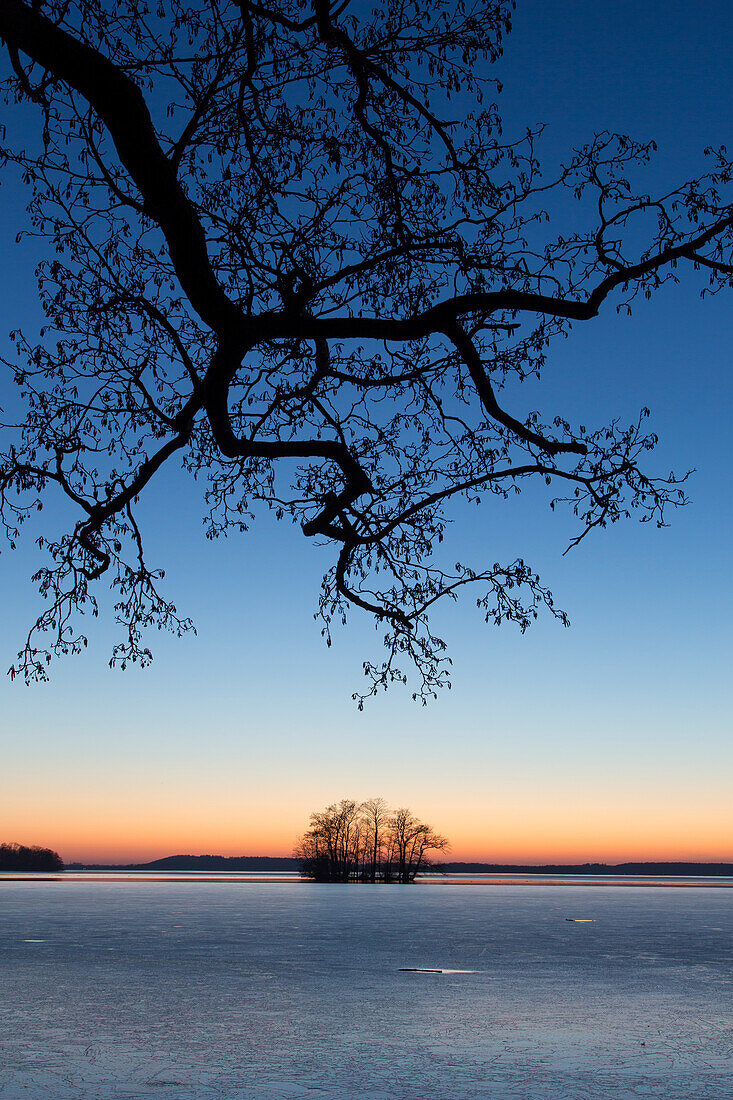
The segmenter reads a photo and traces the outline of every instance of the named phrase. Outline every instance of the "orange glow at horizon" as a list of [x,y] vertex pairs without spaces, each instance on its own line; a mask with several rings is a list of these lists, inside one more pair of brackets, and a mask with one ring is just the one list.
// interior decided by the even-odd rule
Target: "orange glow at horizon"
[[[648,861],[733,862],[733,838],[729,809],[723,810],[721,801],[670,808],[657,804],[623,805],[599,800],[592,810],[586,797],[573,804],[565,801],[534,804],[531,816],[522,806],[505,799],[502,805],[451,805],[434,796],[429,802],[410,800],[417,814],[450,838],[451,848],[446,858],[452,861],[525,864]],[[70,798],[68,790],[33,804],[21,800],[12,808],[5,800],[0,823],[0,840],[47,846],[57,849],[67,863],[138,863],[177,854],[237,856],[290,856],[298,836],[307,826],[309,813],[333,798],[282,798],[279,805],[262,797],[247,802],[201,797],[195,805],[173,797],[150,801],[142,798],[109,800],[98,790],[81,800]]]
[[331,768],[309,768],[309,760],[282,754],[279,769],[267,758],[208,755],[200,743],[182,754],[143,758],[137,745],[118,757],[88,758],[85,768],[64,757],[26,777],[7,769],[0,779],[0,841],[52,847],[69,863],[136,863],[177,854],[289,856],[313,812],[344,797],[365,799],[380,793],[391,807],[406,806],[450,840],[449,860],[524,864],[647,861],[692,861],[733,862],[733,829],[728,774],[724,768],[695,771],[688,761],[670,764],[663,772],[655,759],[645,768],[638,761],[634,770],[606,761],[603,769],[584,763],[592,779],[584,780],[580,761],[569,756],[527,766],[490,766],[455,745],[444,755],[426,758],[410,775],[397,757],[392,772],[363,777],[361,782],[344,781],[346,766],[337,760]]

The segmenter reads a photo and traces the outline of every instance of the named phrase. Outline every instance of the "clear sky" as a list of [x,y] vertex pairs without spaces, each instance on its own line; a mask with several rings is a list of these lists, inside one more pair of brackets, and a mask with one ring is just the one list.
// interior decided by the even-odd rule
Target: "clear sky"
[[[176,477],[157,487],[148,512],[149,558],[166,567],[169,593],[198,626],[198,638],[154,637],[156,661],[147,671],[107,669],[110,635],[103,623],[92,628],[90,651],[56,666],[49,686],[0,681],[0,839],[50,845],[70,860],[134,860],[181,852],[288,855],[311,810],[342,797],[380,796],[409,807],[451,838],[454,857],[511,860],[733,859],[731,617],[731,461],[729,443],[733,398],[730,292],[701,302],[694,277],[640,305],[631,319],[608,312],[555,346],[540,392],[526,394],[527,407],[551,408],[589,422],[631,417],[648,404],[661,445],[652,460],[661,473],[695,467],[688,506],[662,531],[629,522],[588,540],[564,558],[569,520],[529,500],[459,516],[449,536],[462,560],[525,556],[571,616],[571,629],[543,620],[525,634],[486,627],[470,599],[441,613],[436,622],[454,657],[453,690],[424,710],[397,689],[358,712],[349,695],[360,683],[362,657],[380,653],[373,624],[355,619],[326,650],[313,617],[324,557],[311,542],[265,515],[247,536],[212,545],[203,539],[197,490]],[[675,184],[699,167],[706,144],[733,143],[731,130],[733,10],[728,2],[521,0],[499,73],[507,132],[544,120],[550,160],[604,127],[658,140],[659,155],[650,179]],[[12,246],[21,199],[6,187],[0,194],[0,335],[33,317],[33,266]],[[0,667],[10,665],[34,612],[32,546],[0,558]]]

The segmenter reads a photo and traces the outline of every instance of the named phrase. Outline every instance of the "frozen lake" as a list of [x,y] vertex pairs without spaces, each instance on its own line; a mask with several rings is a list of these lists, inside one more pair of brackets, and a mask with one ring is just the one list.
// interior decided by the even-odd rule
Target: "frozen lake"
[[[338,887],[296,883],[218,882],[0,881],[0,1100],[261,1100],[308,1097],[395,1100],[631,1100],[730,1100],[733,1073],[733,890],[713,887],[489,886]],[[405,967],[449,969],[471,973],[414,973]]]

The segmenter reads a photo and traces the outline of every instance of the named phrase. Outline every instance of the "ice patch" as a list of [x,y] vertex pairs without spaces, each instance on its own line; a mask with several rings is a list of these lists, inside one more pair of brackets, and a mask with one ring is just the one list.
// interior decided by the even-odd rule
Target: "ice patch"
[[432,973],[447,974],[469,974],[478,973],[474,970],[462,969],[436,968],[415,968],[399,968],[400,972]]

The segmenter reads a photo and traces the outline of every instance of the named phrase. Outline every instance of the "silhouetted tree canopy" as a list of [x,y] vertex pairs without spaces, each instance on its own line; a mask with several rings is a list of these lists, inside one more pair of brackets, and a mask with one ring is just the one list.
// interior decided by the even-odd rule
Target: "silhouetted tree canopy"
[[50,849],[37,846],[25,846],[15,843],[2,843],[0,847],[0,871],[7,872],[59,872],[64,870],[64,864],[58,853]]
[[205,525],[209,538],[246,528],[259,501],[334,550],[318,603],[325,635],[355,607],[383,623],[386,658],[366,665],[368,695],[418,666],[417,696],[425,699],[447,680],[444,645],[428,626],[431,606],[471,584],[488,622],[514,621],[524,631],[543,606],[565,623],[547,588],[523,559],[447,566],[437,548],[457,501],[495,503],[532,482],[547,483],[552,507],[566,506],[575,520],[570,545],[632,513],[661,525],[666,507],[685,499],[674,476],[656,478],[644,463],[656,441],[645,416],[594,427],[570,423],[560,407],[527,413],[516,384],[540,373],[550,344],[605,309],[626,309],[689,266],[712,292],[731,284],[731,163],[724,150],[707,149],[707,172],[650,195],[635,180],[655,147],[604,131],[572,151],[555,174],[540,172],[538,126],[519,136],[502,134],[492,63],[499,57],[513,4],[492,0],[211,0],[205,5],[166,0],[153,7],[137,0],[1,0],[7,122],[1,160],[28,185],[28,246],[42,251],[37,283],[46,321],[42,333],[14,332],[17,355],[7,363],[25,413],[2,424],[1,514],[9,540],[49,494],[60,494],[79,517],[60,537],[50,526],[40,542],[49,562],[35,575],[46,604],[13,669],[31,679],[43,678],[52,655],[78,651],[85,643],[77,615],[96,608],[96,582],[111,583],[123,632],[111,663],[150,660],[141,632],[152,623],[180,633],[192,626],[160,590],[162,572],[146,563],[136,505],[167,464],[176,463],[205,485]]
[[429,825],[421,821],[407,808],[390,809],[383,798],[374,798],[361,803],[346,798],[311,815],[309,828],[299,841],[294,853],[299,862],[301,876],[320,882],[375,882],[411,884],[417,875],[431,866],[431,853],[448,850],[449,842]]

